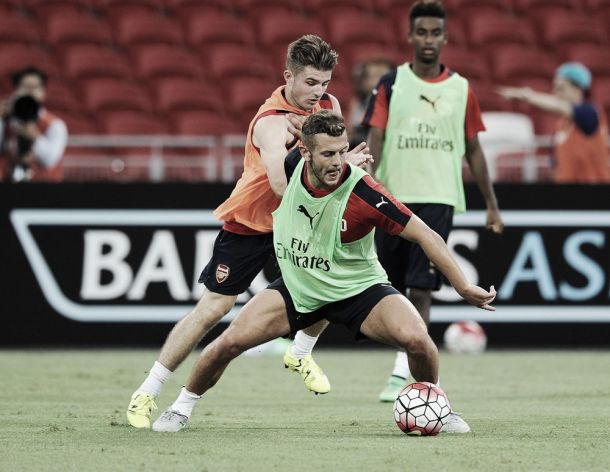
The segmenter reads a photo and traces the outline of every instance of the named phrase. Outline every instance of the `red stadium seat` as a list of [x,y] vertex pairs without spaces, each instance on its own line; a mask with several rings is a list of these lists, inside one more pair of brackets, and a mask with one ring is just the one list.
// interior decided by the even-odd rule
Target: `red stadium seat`
[[59,77],[59,70],[55,62],[54,58],[45,52],[38,48],[20,44],[12,45],[0,45],[0,77],[5,77],[10,75],[20,69],[30,66],[35,66],[41,69],[50,77]]
[[441,62],[448,67],[462,75],[468,79],[485,79],[489,77],[489,67],[484,57],[480,54],[473,54],[471,50],[466,49],[446,46],[443,50],[441,57]]
[[247,78],[239,78],[232,80],[227,89],[227,94],[231,112],[243,122],[249,123],[259,108],[275,89],[275,84],[270,84],[268,80],[257,78],[245,77]]
[[183,49],[168,45],[150,45],[132,49],[132,55],[134,58],[136,74],[142,78],[151,78],[183,76],[197,79],[203,77],[203,69],[198,59],[191,53]]
[[84,14],[90,11],[91,7],[91,2],[88,0],[23,0],[25,8],[33,15],[42,20],[44,20],[50,16],[63,15]]
[[581,62],[587,66],[591,71],[594,79],[599,76],[605,76],[610,77],[610,51],[609,51],[598,46],[592,46],[586,47],[581,45],[577,47],[568,47],[565,56],[566,60]]
[[475,47],[482,48],[499,43],[506,44],[513,43],[525,45],[535,45],[536,39],[533,28],[529,23],[521,19],[508,15],[501,15],[488,13],[472,16],[468,22],[468,27],[471,45]]
[[520,78],[543,78],[549,80],[553,77],[558,63],[549,53],[531,48],[512,47],[498,48],[491,53],[493,75],[498,80],[503,81]]
[[515,9],[519,14],[533,16],[544,15],[552,12],[563,11],[575,12],[581,10],[582,0],[513,0]]
[[235,7],[240,14],[249,18],[254,18],[259,19],[264,16],[281,15],[285,13],[301,13],[302,9],[301,4],[301,0],[235,0]]
[[467,19],[480,14],[494,13],[501,14],[512,11],[512,4],[511,0],[450,0],[444,2],[446,8],[450,13],[449,17],[453,18],[457,17]]
[[17,43],[34,44],[39,42],[40,38],[37,25],[21,15],[7,14],[2,14],[0,17],[0,43],[4,44],[11,43]]
[[610,79],[600,79],[594,80],[593,84],[592,97],[594,102],[600,106],[608,111],[608,108],[610,108]]
[[55,111],[49,106],[50,110],[58,115],[61,119],[65,121],[68,131],[70,135],[91,134],[96,134],[98,130],[94,122],[90,118],[78,111],[60,110]]
[[351,100],[354,95],[354,91],[353,86],[351,82],[347,80],[331,81],[328,88],[327,87],[327,92],[335,97],[339,102],[343,116],[348,116]]
[[318,16],[319,18],[334,17],[344,15],[361,14],[368,15],[372,14],[375,1],[367,0],[304,0],[302,2],[303,8],[307,11],[310,16]]
[[137,16],[141,15],[158,14],[162,12],[164,6],[162,0],[91,0],[94,7],[107,17],[113,20],[128,15]]
[[75,95],[73,88],[65,81],[61,82],[55,81],[48,82],[46,89],[46,94],[45,105],[51,112],[56,113],[63,111],[76,111],[81,108],[81,104]]
[[328,29],[331,43],[336,49],[340,49],[343,45],[348,44],[353,45],[357,43],[378,43],[384,45],[395,45],[395,36],[392,30],[388,26],[387,22],[369,15],[365,15],[361,13],[352,14],[346,13],[331,18],[328,22]]
[[105,22],[96,19],[88,15],[64,15],[52,16],[47,23],[46,40],[53,45],[57,46],[64,45],[68,43],[85,43],[108,44],[112,43],[112,37],[109,26]]
[[103,132],[110,134],[116,134],[120,135],[125,134],[142,135],[165,134],[169,134],[169,127],[167,123],[161,119],[148,114],[131,111],[116,111],[111,113],[106,113],[101,116],[101,128]]
[[585,15],[578,15],[567,13],[558,13],[560,14],[547,15],[542,22],[543,29],[542,30],[543,39],[547,46],[557,49],[576,42],[583,43],[588,42],[602,45],[605,42],[607,35],[601,22],[596,18]]
[[325,38],[325,29],[323,23],[315,18],[307,18],[300,15],[287,13],[282,13],[272,16],[265,16],[261,17],[257,25],[257,36],[262,44],[266,46],[280,46],[285,49],[287,45],[301,36],[307,34],[315,34]]
[[128,16],[122,16],[116,20],[116,40],[121,44],[129,46],[140,44],[147,44],[160,43],[177,45],[183,43],[181,29],[178,23],[169,19],[156,15],[150,15]]
[[476,97],[480,107],[481,111],[511,111],[511,103],[500,96],[496,91],[496,85],[486,80],[469,80],[469,84]]
[[103,46],[87,44],[68,48],[64,54],[64,71],[66,76],[72,79],[83,79],[95,77],[103,77],[126,78],[131,77],[131,71],[127,59],[113,50]]
[[222,13],[206,14],[201,15],[197,14],[185,20],[186,24],[186,35],[188,43],[195,45],[211,46],[215,44],[230,43],[235,43],[244,45],[251,44],[254,39],[253,31],[248,21]]
[[171,115],[171,121],[173,129],[179,134],[186,135],[211,135],[234,134],[245,134],[247,130],[242,127],[239,122],[227,118],[221,115],[215,113],[202,111],[188,111],[186,112],[175,113]]
[[208,63],[209,69],[212,75],[218,78],[230,78],[230,76],[248,76],[266,78],[273,77],[273,67],[270,60],[266,55],[256,48],[229,45],[215,48],[209,51]]
[[96,112],[107,110],[131,110],[147,112],[152,111],[152,104],[148,96],[142,88],[130,82],[113,79],[91,79],[83,85],[85,104],[89,110]]
[[[347,61],[350,66],[350,70],[355,65],[373,59],[383,58],[391,61],[396,65],[400,64],[406,61],[408,57],[405,52],[400,49],[391,47],[382,47],[378,45],[363,45],[360,47],[347,51]],[[344,62],[345,55],[340,57],[340,63]]]
[[156,101],[159,108],[166,112],[170,112],[182,110],[204,110],[216,113],[222,113],[225,106],[223,101],[216,87],[204,83],[198,80],[180,77],[171,77],[157,80],[155,88]]

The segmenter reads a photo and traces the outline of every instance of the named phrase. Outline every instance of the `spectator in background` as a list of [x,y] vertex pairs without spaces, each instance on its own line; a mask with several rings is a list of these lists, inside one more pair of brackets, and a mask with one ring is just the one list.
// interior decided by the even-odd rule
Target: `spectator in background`
[[367,130],[360,124],[366,110],[369,97],[382,76],[383,76],[397,67],[390,59],[383,57],[376,57],[354,65],[352,72],[352,79],[355,93],[349,106],[350,116],[348,120],[350,148],[354,147],[367,139]]
[[29,67],[15,73],[12,78],[14,90],[12,95],[0,103],[0,112],[2,119],[0,123],[0,180],[16,182],[33,180],[60,180],[60,170],[59,163],[67,143],[67,127],[61,119],[47,111],[44,107],[47,79],[46,73],[35,67]]
[[576,62],[568,62],[559,67],[554,78],[552,94],[537,92],[527,87],[500,87],[497,92],[507,99],[521,100],[545,111],[559,115],[553,140],[554,149],[555,181],[559,183],[610,183],[610,171],[608,151],[608,131],[606,118],[602,109],[597,107],[590,101],[591,73],[584,65]]

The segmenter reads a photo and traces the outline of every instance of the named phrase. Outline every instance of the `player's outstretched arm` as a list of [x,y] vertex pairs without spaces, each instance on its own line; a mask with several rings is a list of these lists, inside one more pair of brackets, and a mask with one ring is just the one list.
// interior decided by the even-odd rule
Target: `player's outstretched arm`
[[495,298],[496,292],[492,285],[489,291],[470,283],[459,267],[442,238],[437,233],[431,229],[419,218],[415,215],[412,215],[408,223],[400,234],[401,237],[415,242],[419,244],[427,256],[446,277],[459,294],[467,301],[471,304],[480,308],[491,311],[495,311],[494,307],[490,305]]

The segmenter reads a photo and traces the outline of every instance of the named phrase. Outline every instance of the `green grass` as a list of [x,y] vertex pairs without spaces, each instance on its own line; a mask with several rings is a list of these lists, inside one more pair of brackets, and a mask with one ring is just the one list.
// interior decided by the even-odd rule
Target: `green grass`
[[[362,349],[340,351],[317,350],[316,357],[331,379],[333,390],[326,396],[314,396],[305,390],[296,374],[284,371],[279,357],[239,358],[229,368],[219,384],[200,401],[187,429],[177,434],[160,434],[127,427],[124,412],[131,394],[156,356],[157,351],[113,350],[57,351],[0,351],[0,471],[58,470],[227,471],[411,471],[423,468],[428,471],[610,471],[610,352],[531,351],[513,352],[493,352],[474,357],[442,355],[441,382],[456,409],[462,413],[475,432],[468,435],[421,438],[404,436],[394,424],[391,405],[375,401],[394,360],[392,352]],[[161,411],[173,401],[194,360],[194,355],[176,372],[157,401]]]

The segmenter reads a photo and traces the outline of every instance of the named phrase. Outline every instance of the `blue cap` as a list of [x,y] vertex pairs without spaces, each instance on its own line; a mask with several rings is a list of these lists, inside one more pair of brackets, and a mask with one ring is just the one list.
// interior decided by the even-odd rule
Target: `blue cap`
[[590,88],[592,78],[589,69],[579,62],[569,62],[561,65],[557,70],[557,75],[571,82],[580,88],[586,90]]

